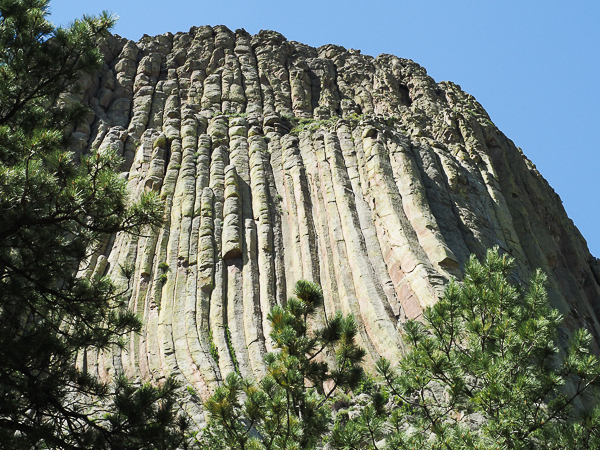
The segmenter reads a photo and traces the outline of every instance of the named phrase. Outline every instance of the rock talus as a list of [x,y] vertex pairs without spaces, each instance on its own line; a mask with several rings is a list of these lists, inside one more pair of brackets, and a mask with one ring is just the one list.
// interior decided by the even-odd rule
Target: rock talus
[[228,373],[235,371],[251,379],[264,375],[263,356],[272,349],[267,313],[273,305],[283,304],[297,280],[308,279],[322,284],[326,300],[317,320],[323,321],[340,310],[357,318],[360,344],[367,350],[366,365],[371,365],[381,356],[396,360],[402,353],[401,323],[409,318],[416,318],[439,297],[451,277],[459,277],[470,253],[480,257],[493,245],[516,259],[516,281],[525,282],[536,267],[548,273],[550,302],[565,316],[566,334],[583,325],[592,333],[596,352],[600,341],[600,262],[589,253],[585,241],[566,214],[558,196],[518,147],[496,128],[480,104],[450,81],[437,83],[417,63],[390,55],[372,57],[333,44],[315,48],[288,40],[271,30],[252,36],[243,30],[204,26],[185,33],[145,36],[137,43],[111,35],[101,43],[105,66],[97,76],[85,78],[80,97],[93,111],[73,134],[73,151],[116,150],[124,157],[123,172],[133,196],[149,190],[159,193],[165,204],[163,226],[136,236],[119,234],[101,243],[81,276],[96,277],[108,274],[125,286],[118,265],[132,264],[136,267],[129,305],[145,321],[141,335],[132,335],[124,350],[89,351],[79,359],[87,361],[88,370],[103,379],[120,372],[141,380],[158,380],[171,374],[198,393],[181,405],[199,427],[205,421],[200,400],[209,396]]

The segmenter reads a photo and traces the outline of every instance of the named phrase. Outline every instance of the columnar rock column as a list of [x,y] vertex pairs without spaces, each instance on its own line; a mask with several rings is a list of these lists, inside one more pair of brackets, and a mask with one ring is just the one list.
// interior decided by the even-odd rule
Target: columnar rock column
[[[267,316],[274,304],[284,305],[297,279],[308,279],[322,284],[326,302],[313,321],[318,325],[339,311],[356,316],[360,343],[367,351],[366,366],[370,369],[381,355],[396,360],[403,351],[402,324],[407,318],[419,318],[425,308],[437,300],[452,276],[459,280],[470,253],[482,257],[488,247],[496,246],[516,259],[515,281],[524,282],[538,266],[547,273],[550,301],[565,317],[565,335],[584,325],[593,335],[595,350],[600,351],[600,265],[564,211],[559,198],[520,149],[501,133],[477,101],[451,82],[436,83],[417,63],[390,55],[374,57],[333,45],[312,48],[267,30],[252,36],[243,30],[204,26],[182,33],[143,37],[138,43],[110,35],[99,44],[106,61],[99,74],[82,79],[83,89],[69,101],[86,101],[92,110],[73,134],[71,149],[81,156],[94,151],[113,152],[123,157],[122,174],[133,197],[155,193],[164,201],[164,222],[160,227],[144,229],[139,235],[119,234],[99,243],[80,266],[81,277],[113,277],[144,324],[141,335],[128,336],[125,349],[89,350],[78,356],[78,366],[105,380],[119,373],[156,383],[171,374],[196,393],[181,404],[199,427],[204,421],[201,403],[233,370],[252,380],[264,375],[264,354],[273,349]],[[133,267],[129,280],[120,267]]]

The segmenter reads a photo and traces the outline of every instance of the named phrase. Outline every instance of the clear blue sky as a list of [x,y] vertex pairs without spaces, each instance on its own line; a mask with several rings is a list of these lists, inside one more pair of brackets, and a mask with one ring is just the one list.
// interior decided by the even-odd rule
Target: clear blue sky
[[118,15],[120,19],[114,31],[120,35],[137,41],[143,34],[155,35],[167,32],[187,31],[192,26],[224,24],[232,30],[244,28],[253,35],[262,29],[277,30],[288,38],[314,46],[331,43],[361,50],[366,54],[390,53],[420,63],[436,81],[451,80],[476,97],[488,112],[495,124],[525,152],[562,199],[568,214],[585,237],[593,255],[600,256],[600,123],[600,0],[519,0],[491,0],[333,1],[187,0],[178,1],[52,0],[50,19],[56,24],[66,25],[74,18],[107,10]]

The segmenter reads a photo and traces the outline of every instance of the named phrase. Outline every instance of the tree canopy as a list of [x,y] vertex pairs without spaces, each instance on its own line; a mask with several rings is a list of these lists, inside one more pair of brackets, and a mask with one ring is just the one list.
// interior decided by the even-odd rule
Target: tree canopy
[[257,383],[242,379],[235,373],[230,374],[225,382],[205,404],[210,420],[202,435],[201,446],[213,449],[229,448],[274,450],[279,449],[308,449],[319,445],[323,434],[327,432],[331,414],[327,402],[339,388],[348,389],[356,388],[363,376],[361,364],[365,351],[354,343],[358,328],[353,316],[344,317],[338,313],[321,328],[309,331],[309,320],[323,303],[323,295],[319,285],[301,279],[295,286],[294,297],[290,298],[285,306],[275,306],[267,317],[273,327],[270,336],[277,350],[266,355],[267,375]]
[[91,347],[102,349],[119,344],[120,337],[140,328],[139,319],[126,308],[126,298],[108,278],[101,276],[90,278],[81,276],[78,266],[108,234],[121,231],[139,233],[143,226],[161,223],[162,203],[151,192],[137,199],[129,198],[124,180],[118,176],[122,157],[110,150],[101,153],[95,149],[80,157],[66,150],[70,135],[88,111],[83,104],[64,100],[77,89],[77,81],[84,73],[95,74],[103,61],[96,42],[114,25],[114,18],[107,14],[75,20],[68,28],[56,28],[47,20],[49,0],[0,0],[0,179],[0,441],[5,448],[165,448],[181,443],[185,424],[173,414],[175,384],[170,380],[160,387],[144,386],[136,390],[121,379],[113,385],[103,383],[75,367],[76,355]]
[[[596,389],[600,384],[600,361],[590,351],[590,335],[584,328],[575,332],[567,349],[558,344],[562,316],[549,306],[545,287],[545,275],[540,271],[535,272],[526,289],[509,281],[514,261],[496,248],[489,251],[483,263],[472,256],[467,264],[463,282],[452,281],[438,302],[425,310],[422,318],[404,323],[404,337],[409,349],[396,366],[382,358],[376,364],[378,377],[365,384],[369,401],[350,412],[334,405],[357,402],[345,395],[338,397],[319,388],[322,378],[315,381],[313,373],[347,373],[345,388],[355,390],[360,379],[360,349],[346,344],[353,363],[349,366],[340,360],[339,350],[336,370],[311,371],[313,344],[330,332],[306,331],[306,319],[298,308],[304,304],[293,298],[286,308],[277,307],[268,315],[273,327],[272,338],[281,351],[267,356],[268,375],[256,385],[233,374],[206,404],[211,418],[207,433],[214,447],[275,449],[318,448],[326,442],[335,449],[577,449],[600,448],[600,411]],[[341,329],[355,330],[352,318],[337,316]],[[310,414],[302,414],[302,404],[311,404]],[[353,342],[336,331],[342,342]],[[310,433],[310,440],[300,440],[306,431]]]
[[377,371],[381,378],[381,394],[390,399],[385,409],[380,408],[380,414],[373,414],[374,408],[366,408],[358,419],[337,422],[332,437],[335,448],[378,448],[368,442],[373,434],[386,438],[385,448],[404,449],[559,449],[600,448],[600,408],[591,388],[600,386],[600,361],[590,351],[591,336],[584,328],[575,332],[567,348],[561,348],[557,339],[563,316],[550,307],[544,285],[546,278],[540,270],[534,273],[526,289],[509,282],[514,260],[496,248],[488,251],[485,261],[479,262],[473,255],[468,262],[463,283],[451,282],[439,302],[425,310],[422,321],[412,320],[404,324],[405,338],[410,349],[395,368],[383,358],[377,362]]

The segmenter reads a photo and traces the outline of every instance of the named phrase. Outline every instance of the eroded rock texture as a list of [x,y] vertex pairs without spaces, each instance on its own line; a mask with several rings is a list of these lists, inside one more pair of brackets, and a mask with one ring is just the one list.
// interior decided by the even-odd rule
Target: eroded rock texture
[[[396,360],[403,347],[399,324],[435,301],[452,275],[458,277],[471,252],[481,257],[489,247],[497,245],[517,260],[517,278],[523,282],[539,266],[548,274],[551,301],[566,317],[567,331],[585,325],[600,343],[600,269],[582,237],[566,215],[559,198],[523,153],[495,127],[477,101],[451,82],[437,83],[415,62],[388,55],[373,57],[330,44],[316,49],[290,40],[275,32],[263,31],[253,37],[243,30],[204,26],[182,33],[143,38],[137,43],[112,36],[101,46],[106,56],[103,73],[86,80],[82,98],[94,111],[74,134],[73,151],[115,148],[124,155],[123,173],[134,196],[146,190],[158,191],[165,202],[165,223],[159,230],[146,230],[145,236],[116,235],[99,247],[95,256],[84,264],[85,277],[109,275],[126,286],[118,265],[135,264],[129,305],[145,320],[142,334],[131,336],[126,351],[89,351],[79,362],[104,380],[118,371],[142,380],[157,380],[173,374],[205,399],[226,375],[234,370],[251,379],[264,374],[263,355],[272,349],[266,315],[273,305],[284,303],[296,279],[311,279],[323,285],[326,301],[320,321],[340,310],[355,315],[360,325],[360,343],[368,352],[367,365],[382,355]],[[193,397],[182,405],[199,426],[204,420],[200,400]]]

